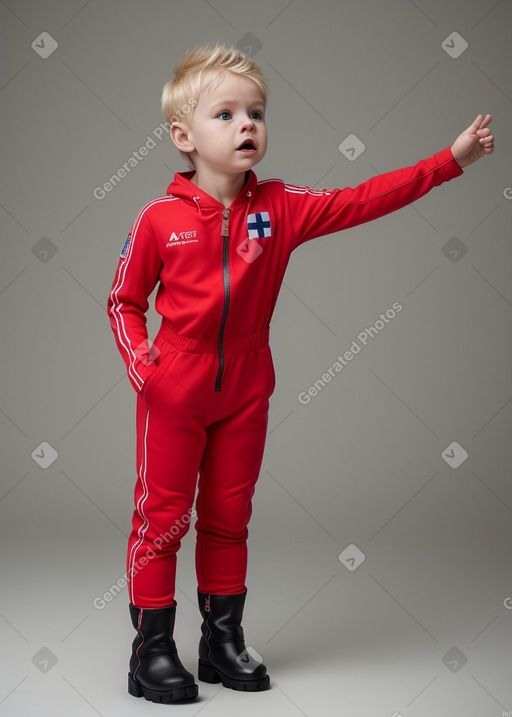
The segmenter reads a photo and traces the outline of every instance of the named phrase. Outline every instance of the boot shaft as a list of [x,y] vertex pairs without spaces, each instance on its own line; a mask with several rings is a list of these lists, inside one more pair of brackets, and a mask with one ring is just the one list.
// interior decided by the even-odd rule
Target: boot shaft
[[141,657],[164,652],[176,652],[176,647],[173,638],[175,619],[176,605],[155,609],[143,608],[137,608],[130,603],[129,607],[132,624],[138,633],[133,642],[133,652]]
[[241,625],[246,597],[246,593],[230,595],[215,595],[198,592],[198,602],[203,622],[201,628],[203,636],[210,642],[236,641],[244,639],[244,633]]

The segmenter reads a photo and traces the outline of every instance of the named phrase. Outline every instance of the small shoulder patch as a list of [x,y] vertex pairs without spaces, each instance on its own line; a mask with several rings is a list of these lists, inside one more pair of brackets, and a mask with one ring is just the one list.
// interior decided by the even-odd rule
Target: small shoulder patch
[[130,243],[131,237],[131,231],[128,235],[127,239],[126,239],[120,255],[120,258],[124,258],[127,254]]

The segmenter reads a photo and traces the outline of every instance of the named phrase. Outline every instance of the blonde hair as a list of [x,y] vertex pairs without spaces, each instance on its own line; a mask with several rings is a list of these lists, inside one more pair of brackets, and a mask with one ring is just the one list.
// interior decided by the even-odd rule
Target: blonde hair
[[[180,121],[188,123],[198,102],[200,94],[205,88],[207,79],[211,77],[212,73],[219,74],[226,70],[253,80],[258,86],[261,91],[265,105],[267,101],[268,88],[266,79],[259,66],[248,56],[235,48],[218,44],[212,48],[208,46],[198,47],[187,53],[179,62],[174,69],[174,77],[163,88],[161,98],[161,108],[166,120],[170,124]],[[193,163],[188,153],[180,151],[182,157],[190,168],[194,168]]]

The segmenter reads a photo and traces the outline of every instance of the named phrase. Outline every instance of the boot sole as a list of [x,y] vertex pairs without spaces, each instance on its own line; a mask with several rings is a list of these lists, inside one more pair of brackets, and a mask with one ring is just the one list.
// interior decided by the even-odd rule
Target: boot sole
[[128,691],[130,695],[138,698],[142,697],[151,702],[168,704],[176,701],[194,698],[198,696],[198,686],[195,684],[179,688],[169,691],[161,691],[149,689],[144,687],[134,680],[131,674],[128,674]]
[[210,665],[199,659],[198,664],[198,679],[207,683],[213,684],[221,682],[224,687],[240,691],[260,691],[269,689],[270,685],[270,677],[268,675],[258,680],[240,680],[227,677],[222,673]]

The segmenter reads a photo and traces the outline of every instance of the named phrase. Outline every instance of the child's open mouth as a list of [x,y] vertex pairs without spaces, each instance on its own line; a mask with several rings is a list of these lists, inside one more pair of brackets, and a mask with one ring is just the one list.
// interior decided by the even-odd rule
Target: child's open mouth
[[249,139],[250,140],[247,140],[241,145],[236,150],[245,154],[252,154],[257,151],[256,150],[256,146],[253,140]]

